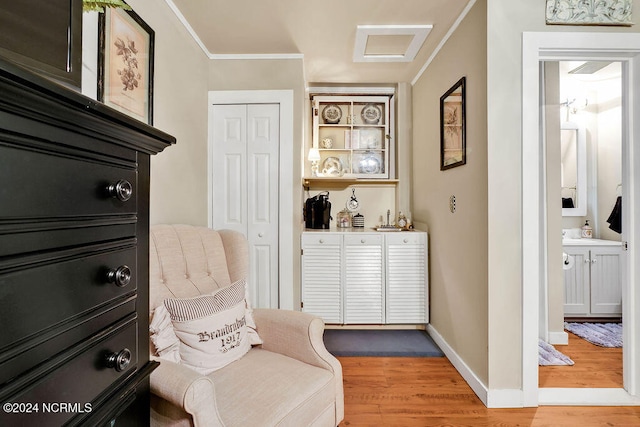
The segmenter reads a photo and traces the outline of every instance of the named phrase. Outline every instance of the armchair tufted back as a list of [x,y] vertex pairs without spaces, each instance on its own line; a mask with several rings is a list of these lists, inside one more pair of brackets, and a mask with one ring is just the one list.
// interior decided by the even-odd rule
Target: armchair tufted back
[[214,230],[204,227],[185,225],[153,225],[150,230],[150,313],[167,298],[173,297],[182,298],[192,297],[212,292],[213,290],[228,286],[236,281],[248,276],[248,246],[245,236],[238,232],[229,230]]

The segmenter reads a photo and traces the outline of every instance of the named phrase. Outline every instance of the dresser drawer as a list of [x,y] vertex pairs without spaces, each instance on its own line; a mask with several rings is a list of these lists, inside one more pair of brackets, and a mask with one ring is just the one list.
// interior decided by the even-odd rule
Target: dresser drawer
[[[10,409],[0,412],[0,425],[60,426],[78,414],[86,414],[94,410],[92,402],[102,394],[111,392],[136,371],[138,359],[137,348],[136,319],[132,318],[115,327],[107,329],[79,345],[71,348],[63,354],[30,372],[21,380],[24,384],[9,400],[3,399],[3,408]],[[13,411],[7,403],[12,403],[18,411]],[[37,412],[33,410],[37,404]],[[32,412],[26,412],[30,407]]]
[[133,164],[131,168],[76,156],[47,153],[0,144],[0,216],[0,220],[19,218],[50,218],[124,214],[136,213],[137,200],[137,172]]
[[123,247],[93,247],[91,251],[85,248],[58,253],[47,258],[36,258],[30,263],[19,266],[0,268],[0,314],[0,323],[3,329],[0,339],[0,350],[4,351],[19,341],[37,339],[50,330],[57,328],[91,310],[136,291],[138,278],[136,246],[131,245]]
[[412,245],[425,244],[425,234],[418,232],[399,232],[401,233],[390,234],[386,236],[387,244],[392,245]]

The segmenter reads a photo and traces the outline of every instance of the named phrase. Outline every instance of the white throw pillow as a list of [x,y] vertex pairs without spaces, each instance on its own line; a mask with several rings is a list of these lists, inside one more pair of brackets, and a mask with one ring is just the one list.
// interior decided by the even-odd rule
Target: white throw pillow
[[248,334],[245,295],[245,281],[241,280],[228,287],[219,290],[210,295],[206,295],[187,299],[165,299],[164,304],[170,315],[174,330],[181,343],[179,352],[182,363],[205,375],[217,370],[238,359],[247,353],[251,346]]
[[150,339],[154,346],[156,351],[155,355],[163,359],[178,363],[180,362],[179,347],[180,342],[175,333],[169,312],[163,304],[155,309],[152,313],[153,317],[149,327],[150,333]]

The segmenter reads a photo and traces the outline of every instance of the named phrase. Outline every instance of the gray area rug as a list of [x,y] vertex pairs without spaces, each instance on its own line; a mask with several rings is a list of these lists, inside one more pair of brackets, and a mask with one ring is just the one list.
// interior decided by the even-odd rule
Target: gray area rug
[[623,344],[622,339],[622,323],[565,323],[565,329],[586,340],[591,343],[602,347],[617,348],[622,347]]
[[539,366],[567,366],[574,365],[574,362],[567,356],[556,350],[554,346],[540,339],[539,340]]
[[324,342],[328,351],[335,356],[341,356],[345,357],[354,356],[390,357],[444,357],[443,353],[428,334],[422,330],[378,330],[324,329]]

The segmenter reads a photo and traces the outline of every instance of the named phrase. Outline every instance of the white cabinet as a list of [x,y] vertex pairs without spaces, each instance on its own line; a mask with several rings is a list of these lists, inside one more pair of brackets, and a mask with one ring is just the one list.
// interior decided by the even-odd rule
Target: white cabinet
[[343,323],[342,316],[342,300],[343,296],[342,287],[342,236],[337,234],[309,233],[303,233],[302,238],[303,255],[301,264],[303,281],[302,294],[302,311],[312,313],[324,319],[328,323]]
[[359,234],[353,235],[343,235],[344,249],[344,324],[365,324],[370,323],[379,324],[384,323],[384,285],[383,236],[379,234]]
[[313,119],[313,147],[318,148],[321,156],[318,175],[328,177],[361,178],[378,178],[385,179],[394,178],[389,169],[394,163],[393,155],[392,132],[390,108],[390,98],[386,96],[314,96],[312,109]]
[[421,231],[385,233],[354,231],[315,231],[302,233],[302,311],[322,317],[326,323],[345,324],[422,324],[428,322],[428,307],[427,234]]
[[427,278],[427,249],[425,233],[395,233],[386,235],[386,255],[387,259],[386,284],[387,296],[386,323],[427,323],[428,317],[428,309],[426,288]]
[[563,251],[574,258],[574,267],[564,271],[564,281],[565,301],[564,308],[565,316],[586,317],[617,317],[622,315],[622,296],[620,254],[621,249],[620,245],[612,245],[602,246],[593,245],[589,246],[564,246]]

